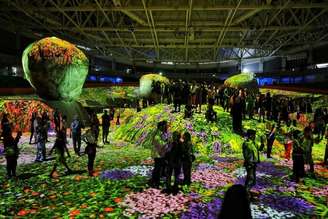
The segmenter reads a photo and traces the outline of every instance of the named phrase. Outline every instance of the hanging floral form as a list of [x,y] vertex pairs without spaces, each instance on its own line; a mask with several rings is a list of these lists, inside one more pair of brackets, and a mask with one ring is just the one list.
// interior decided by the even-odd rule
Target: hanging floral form
[[68,100],[70,101],[76,99],[81,94],[83,85],[87,76],[89,67],[89,61],[85,54],[73,44],[55,37],[47,37],[31,44],[23,51],[22,61],[25,77],[30,83],[33,88],[35,88],[37,94],[41,97],[48,100]]

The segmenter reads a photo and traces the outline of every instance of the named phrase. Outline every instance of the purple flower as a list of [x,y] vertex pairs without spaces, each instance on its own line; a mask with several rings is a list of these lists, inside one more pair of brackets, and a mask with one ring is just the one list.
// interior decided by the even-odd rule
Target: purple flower
[[194,130],[193,129],[193,127],[191,123],[187,123],[186,126],[186,128],[190,131]]
[[3,155],[4,153],[4,148],[0,147],[0,155]]
[[283,196],[275,194],[272,194],[268,195],[261,195],[260,197],[260,201],[261,203],[279,211],[290,211],[296,214],[302,215],[307,214],[312,214],[314,210],[314,206],[304,200],[300,198],[285,196]]
[[132,172],[123,170],[107,170],[103,172],[102,173],[100,177],[102,179],[121,180],[122,180],[130,178],[134,176],[134,174]]
[[217,162],[232,163],[233,163],[240,160],[240,159],[233,157],[214,157],[214,158]]
[[274,176],[275,177],[282,177],[288,175],[287,168],[283,167],[276,166],[271,162],[261,162],[261,163],[257,165],[257,172],[260,172],[265,174]]
[[214,153],[221,153],[221,143],[217,141],[216,140],[213,144],[213,149]]
[[189,207],[188,211],[184,212],[181,216],[180,218],[183,219],[198,219],[203,218],[212,219],[217,218],[221,207],[222,203],[221,199],[215,198],[210,202],[208,203],[198,203],[192,202]]

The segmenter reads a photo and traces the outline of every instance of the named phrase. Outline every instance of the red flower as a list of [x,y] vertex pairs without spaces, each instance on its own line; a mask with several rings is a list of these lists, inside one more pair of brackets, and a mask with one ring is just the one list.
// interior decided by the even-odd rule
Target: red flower
[[115,198],[114,201],[115,203],[119,203],[123,200],[120,198]]
[[110,207],[107,207],[105,208],[104,209],[105,212],[110,212],[114,211],[114,208]]
[[23,209],[19,211],[17,215],[20,216],[24,216],[28,214],[29,214],[30,211],[29,210],[25,210]]
[[70,210],[70,214],[71,218],[72,216],[76,216],[80,214],[80,210],[76,209],[71,211]]

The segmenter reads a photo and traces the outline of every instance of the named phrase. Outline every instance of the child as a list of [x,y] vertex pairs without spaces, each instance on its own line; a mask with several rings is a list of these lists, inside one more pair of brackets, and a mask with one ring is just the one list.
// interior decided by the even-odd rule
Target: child
[[[166,185],[166,192],[171,193],[169,192],[173,192],[173,194],[177,194],[178,190],[178,182],[181,169],[181,151],[182,153],[180,138],[181,136],[179,132],[175,131],[173,134],[172,138],[171,149],[166,153],[165,158],[167,162],[167,166]],[[171,178],[174,171],[174,184],[173,189],[172,191],[171,184]]]
[[192,163],[195,159],[195,157],[193,153],[193,149],[191,140],[191,136],[189,132],[185,132],[183,135],[182,144],[182,149],[181,158],[184,178],[183,183],[185,185],[190,185],[191,183],[191,175]]
[[93,176],[93,174],[94,170],[93,170],[95,158],[96,158],[96,150],[97,144],[93,134],[91,130],[88,130],[83,140],[87,145],[85,149],[85,154],[89,155],[88,156],[88,168],[89,176]]
[[64,130],[59,130],[57,134],[57,137],[55,143],[53,147],[50,151],[49,153],[49,157],[51,155],[53,150],[56,150],[57,157],[50,175],[51,179],[53,177],[53,173],[55,172],[58,165],[61,164],[65,167],[68,173],[71,173],[72,171],[68,166],[66,162],[65,155],[65,151],[67,154],[69,158],[70,156],[68,149],[66,145],[66,132],[65,134]]
[[303,144],[305,156],[305,164],[309,164],[310,168],[310,172],[313,177],[314,175],[314,163],[312,157],[312,149],[314,142],[313,136],[312,135],[312,131],[310,127],[305,127],[304,132],[304,137]]
[[17,161],[19,154],[19,150],[17,145],[21,136],[22,136],[22,132],[19,131],[14,139],[12,136],[12,134],[10,130],[9,132],[5,133],[3,141],[4,144],[5,156],[7,163],[7,174],[8,178],[15,177],[16,177],[16,173]]
[[259,152],[257,148],[255,143],[256,131],[254,130],[249,129],[247,132],[247,136],[246,140],[243,144],[242,146],[244,161],[244,166],[246,170],[247,174],[245,184],[246,187],[249,191],[256,183],[256,169],[257,165],[259,162]]
[[300,130],[296,130],[292,132],[293,148],[292,156],[293,162],[293,176],[296,182],[300,182],[300,178],[304,177],[304,151],[302,146],[299,141]]

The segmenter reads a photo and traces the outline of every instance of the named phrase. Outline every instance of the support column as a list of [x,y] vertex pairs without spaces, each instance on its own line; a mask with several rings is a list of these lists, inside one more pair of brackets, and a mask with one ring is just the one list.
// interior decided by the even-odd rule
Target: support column
[[263,61],[261,58],[259,62],[259,67],[258,71],[259,73],[263,73]]
[[286,57],[282,57],[282,60],[281,65],[282,71],[285,71],[286,69],[286,64],[287,60],[286,62]]

